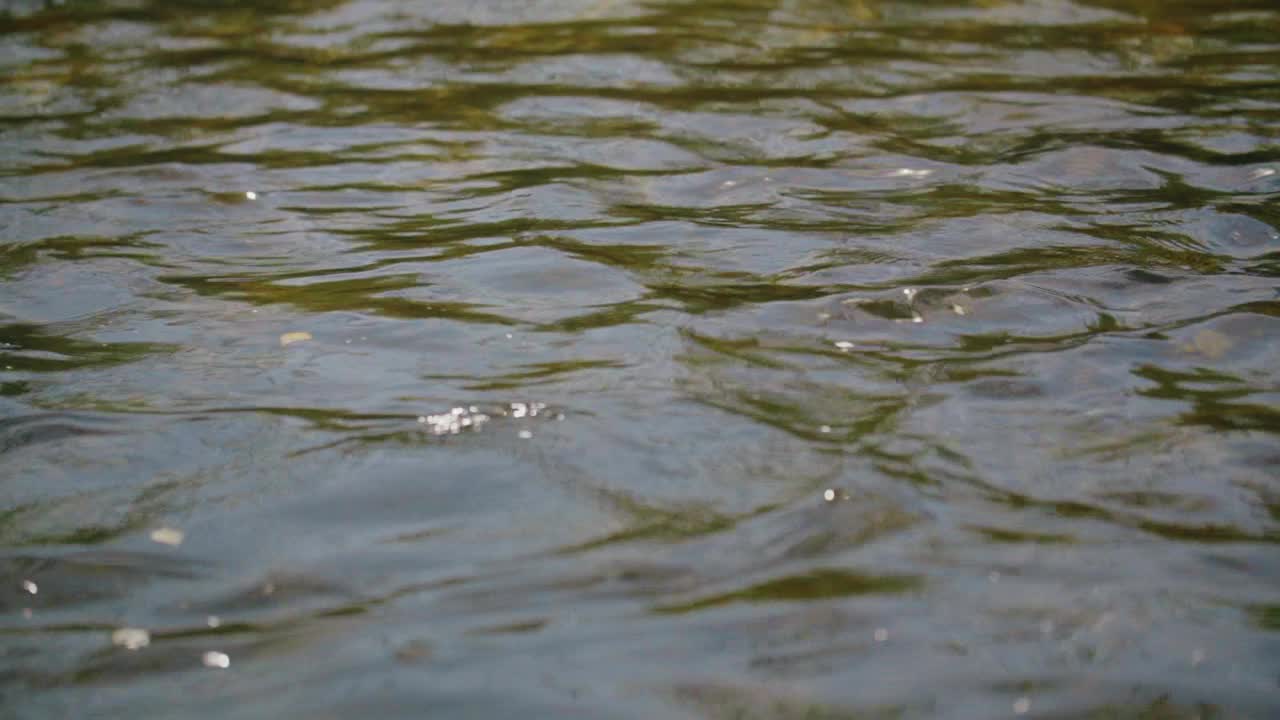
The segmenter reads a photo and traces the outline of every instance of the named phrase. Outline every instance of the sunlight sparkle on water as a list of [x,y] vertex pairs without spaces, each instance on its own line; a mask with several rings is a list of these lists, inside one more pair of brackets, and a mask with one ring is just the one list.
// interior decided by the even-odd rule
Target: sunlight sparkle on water
[[150,636],[147,630],[139,628],[132,628],[126,627],[115,630],[112,634],[112,644],[123,647],[128,650],[134,651],[150,645]]
[[511,412],[511,416],[515,418],[535,417],[543,410],[547,407],[545,403],[535,402],[528,403],[516,402],[510,403]]
[[215,651],[208,651],[203,654],[202,658],[202,662],[205,667],[223,669],[228,668],[230,664],[230,659],[228,655],[224,653]]
[[476,406],[465,407],[455,406],[445,413],[417,416],[417,424],[425,425],[427,430],[434,435],[457,435],[465,429],[477,430],[490,419],[488,415],[479,412]]
[[174,547],[181,545],[185,536],[183,531],[173,528],[163,527],[152,531],[149,538],[154,542]]
[[282,347],[288,346],[295,343],[312,340],[313,336],[309,332],[303,331],[284,332],[279,338],[279,342]]

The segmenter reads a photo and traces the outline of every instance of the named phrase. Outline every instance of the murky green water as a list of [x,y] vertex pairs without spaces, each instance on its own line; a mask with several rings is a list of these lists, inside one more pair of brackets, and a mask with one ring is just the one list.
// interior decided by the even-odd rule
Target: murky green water
[[310,1],[8,0],[0,21],[0,713],[15,718],[1265,718],[1280,715],[1280,11],[1272,0],[978,0],[588,0]]

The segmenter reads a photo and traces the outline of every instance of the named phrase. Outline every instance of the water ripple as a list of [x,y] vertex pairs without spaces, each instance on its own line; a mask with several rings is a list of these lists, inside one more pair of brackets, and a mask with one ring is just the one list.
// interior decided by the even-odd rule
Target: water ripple
[[471,715],[489,717],[1274,716],[1280,524],[1280,327],[1280,99],[1274,2],[787,0],[559,0],[405,3],[388,0],[292,0],[280,3],[13,0],[0,12],[0,556],[0,693],[21,717],[164,716],[179,696],[208,717]]

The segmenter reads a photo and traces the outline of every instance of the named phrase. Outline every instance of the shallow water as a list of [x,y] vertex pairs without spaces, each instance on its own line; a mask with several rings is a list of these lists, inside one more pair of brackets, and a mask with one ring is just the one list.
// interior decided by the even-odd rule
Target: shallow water
[[1280,712],[1280,71],[1280,10],[1271,1],[565,0],[198,2],[9,0],[0,21],[0,711],[4,717],[946,718],[1265,718]]

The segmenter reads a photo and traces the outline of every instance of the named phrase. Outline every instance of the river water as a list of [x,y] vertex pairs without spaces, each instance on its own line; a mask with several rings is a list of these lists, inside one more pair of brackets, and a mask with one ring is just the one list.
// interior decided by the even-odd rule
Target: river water
[[8,0],[0,20],[0,717],[22,718],[1263,718],[1280,716],[1280,13],[1273,0],[650,0],[293,0],[268,4],[222,0]]

